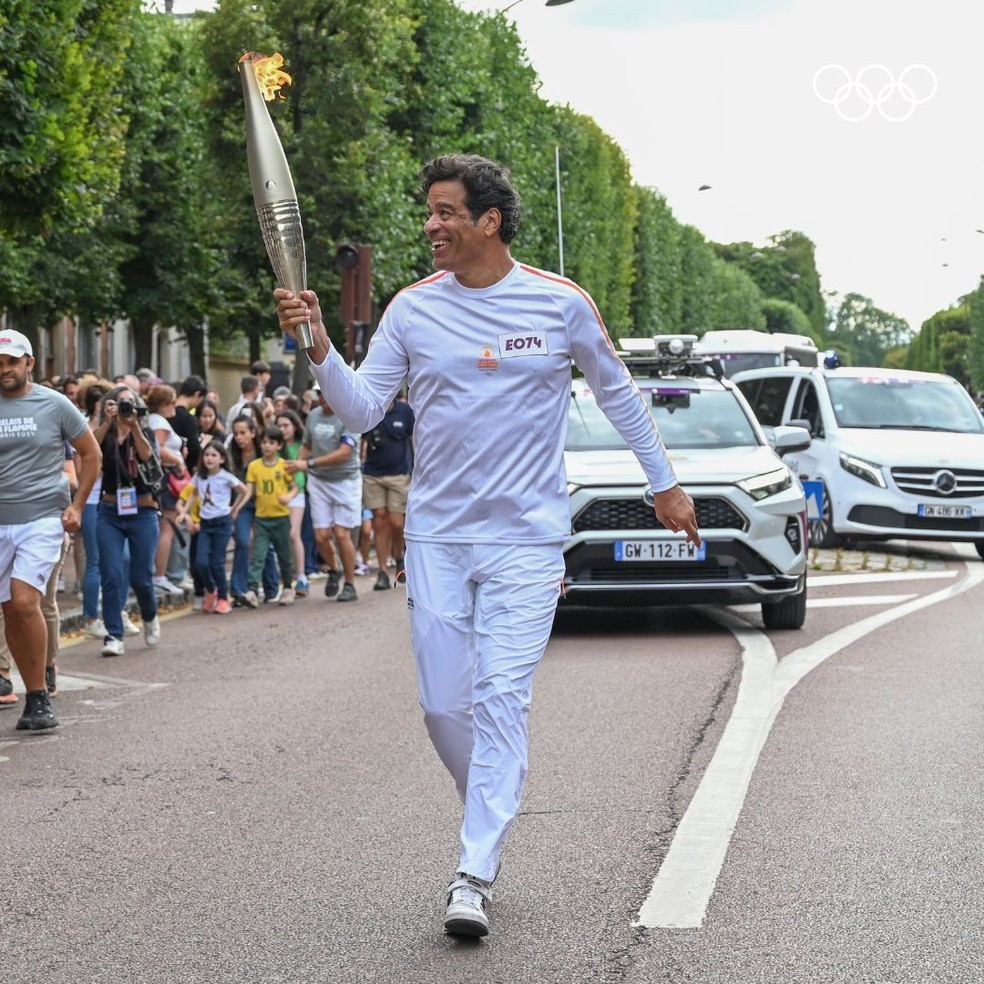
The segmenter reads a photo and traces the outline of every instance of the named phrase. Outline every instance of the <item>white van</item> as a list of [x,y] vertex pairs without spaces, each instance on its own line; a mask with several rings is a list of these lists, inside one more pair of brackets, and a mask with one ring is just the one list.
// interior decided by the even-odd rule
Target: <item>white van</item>
[[824,488],[822,517],[809,525],[811,546],[835,547],[843,536],[973,542],[979,555],[984,559],[984,418],[965,389],[953,378],[941,374],[863,367],[811,368],[789,366],[743,372],[733,378],[763,426],[798,424],[809,429],[813,440],[807,449],[786,456],[785,461],[803,480],[820,481]]
[[771,333],[749,329],[711,330],[701,336],[694,349],[695,353],[720,360],[724,374],[729,377],[740,371],[788,365],[814,367],[820,364],[820,353],[814,341],[808,336],[785,333]]

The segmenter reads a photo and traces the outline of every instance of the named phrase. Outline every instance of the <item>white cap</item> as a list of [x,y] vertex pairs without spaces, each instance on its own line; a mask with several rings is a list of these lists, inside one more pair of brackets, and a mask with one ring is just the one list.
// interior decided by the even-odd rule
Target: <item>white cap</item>
[[13,330],[1,330],[0,335],[0,354],[10,355],[19,358],[26,355],[33,357],[33,349],[30,340],[20,332]]

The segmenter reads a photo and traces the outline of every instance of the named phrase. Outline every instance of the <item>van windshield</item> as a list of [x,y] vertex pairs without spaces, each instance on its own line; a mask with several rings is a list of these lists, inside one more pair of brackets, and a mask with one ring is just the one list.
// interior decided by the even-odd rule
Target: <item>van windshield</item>
[[828,376],[827,385],[836,420],[841,427],[900,429],[920,429],[967,433],[984,433],[984,418],[964,389],[959,384],[933,380],[915,380],[899,377],[874,376],[870,377]]

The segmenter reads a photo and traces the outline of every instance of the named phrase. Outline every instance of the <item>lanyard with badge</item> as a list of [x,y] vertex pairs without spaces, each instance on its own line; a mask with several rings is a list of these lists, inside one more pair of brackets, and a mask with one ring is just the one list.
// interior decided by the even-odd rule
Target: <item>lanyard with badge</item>
[[[117,514],[121,516],[134,515],[138,514],[137,491],[135,485],[131,484],[126,486],[118,485],[116,493],[117,504]],[[117,455],[117,474],[118,482],[125,476],[132,480],[137,474],[136,457],[132,442],[129,437],[123,442],[126,446],[127,460],[125,464],[120,453],[120,443],[114,435]]]

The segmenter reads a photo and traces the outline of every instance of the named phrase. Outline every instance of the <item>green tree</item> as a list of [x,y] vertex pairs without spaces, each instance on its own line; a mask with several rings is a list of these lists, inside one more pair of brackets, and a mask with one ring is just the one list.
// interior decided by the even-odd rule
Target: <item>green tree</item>
[[755,283],[744,271],[714,256],[712,267],[713,277],[711,291],[711,303],[707,329],[724,329],[738,326],[759,329],[766,328],[767,317],[764,305],[768,299],[763,298],[761,292]]
[[771,333],[779,332],[803,335],[813,338],[815,342],[820,343],[806,314],[793,302],[772,297],[763,299],[762,306],[766,330]]
[[78,242],[70,237],[92,231],[119,188],[124,152],[123,140],[128,120],[120,83],[130,44],[130,27],[139,10],[139,0],[52,0],[43,4],[8,2],[0,12],[0,42],[5,56],[0,67],[0,91],[5,109],[0,121],[0,253],[5,275],[0,284],[0,308],[6,308],[11,321],[35,339],[37,325],[49,322],[64,311],[65,295],[80,290],[91,275],[108,288],[101,272],[112,271],[115,255],[103,255],[101,263],[91,265],[78,257]]
[[834,319],[828,342],[850,353],[852,362],[856,365],[881,366],[886,353],[894,348],[907,345],[912,337],[912,333],[907,322],[898,316],[877,307],[872,300],[857,293],[849,293],[842,298],[834,310]]
[[638,191],[638,216],[635,245],[635,265],[636,275],[633,287],[631,315],[635,331],[650,334],[665,334],[677,332],[682,320],[682,288],[681,275],[680,224],[675,218],[664,196],[654,189],[641,187]]

